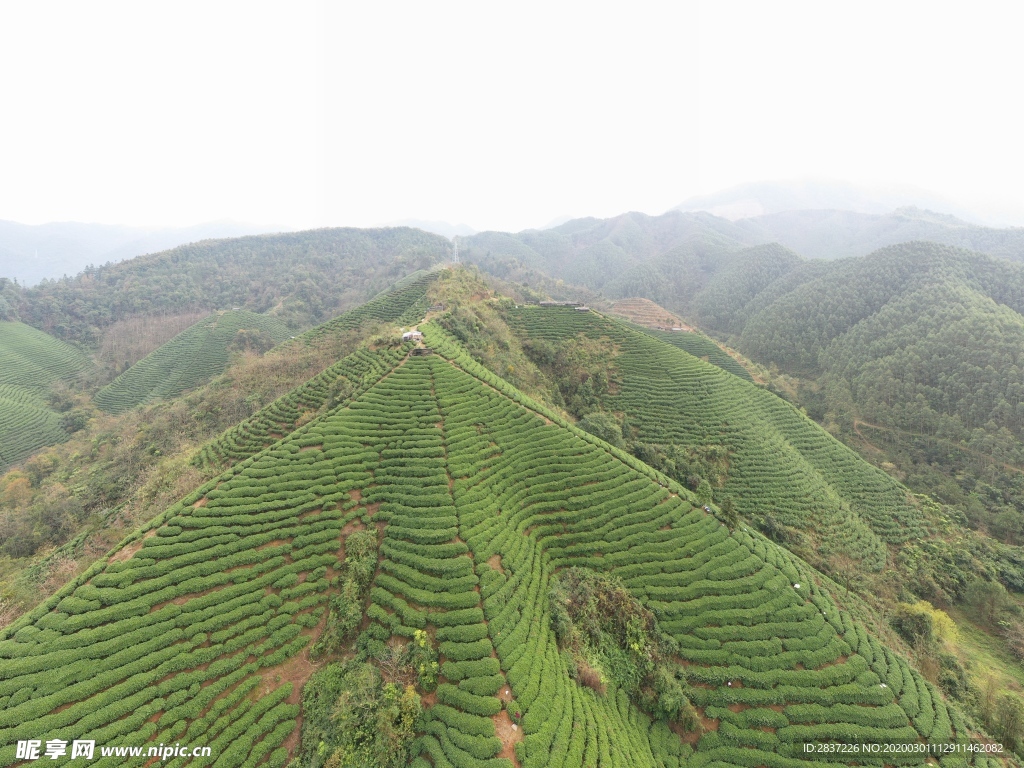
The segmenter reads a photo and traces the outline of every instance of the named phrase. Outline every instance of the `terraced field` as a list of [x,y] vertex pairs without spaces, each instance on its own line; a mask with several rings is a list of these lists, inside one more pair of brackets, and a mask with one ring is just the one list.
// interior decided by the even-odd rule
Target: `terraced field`
[[683,350],[691,355],[702,359],[712,364],[747,381],[754,381],[746,369],[708,337],[698,332],[669,332],[643,327],[642,332],[664,342]]
[[610,310],[611,314],[641,326],[653,328],[666,328],[681,327],[688,331],[693,330],[677,316],[649,299],[635,297],[616,300]]
[[618,391],[605,397],[606,410],[626,413],[644,441],[685,446],[722,445],[728,450],[728,473],[724,488],[745,515],[771,515],[777,521],[815,534],[824,554],[840,553],[862,561],[869,568],[880,570],[886,562],[886,544],[896,544],[928,534],[922,514],[907,500],[905,490],[883,472],[871,466],[797,410],[775,396],[640,331],[599,315],[560,309],[521,308],[513,312],[510,322],[523,337],[565,340],[580,334],[612,340],[620,351],[614,362],[623,379]]
[[[307,418],[327,405],[334,407],[353,398],[394,367],[408,352],[412,345],[408,343],[395,351],[386,347],[373,351],[364,347],[264,408],[203,448],[193,460],[197,466],[225,467],[235,462],[253,455],[296,428],[301,418]],[[436,273],[418,272],[403,279],[393,289],[378,296],[369,302],[309,331],[290,344],[315,344],[322,340],[377,322],[411,325],[425,313],[429,302],[426,291],[438,277]]]
[[235,310],[216,314],[199,322],[176,336],[131,367],[98,392],[95,399],[98,406],[111,413],[119,413],[156,398],[169,398],[205,383],[224,370],[230,357],[231,346],[240,332],[250,331],[264,334],[277,343],[287,339],[290,334],[286,326],[274,318],[242,310]]
[[59,381],[72,382],[91,365],[85,355],[69,345],[23,323],[0,321],[0,469],[24,459],[40,448],[60,442],[67,437],[60,425],[60,416],[50,408],[47,398],[51,385]]
[[[0,765],[16,764],[15,742],[26,739],[93,739],[104,745],[209,744],[213,754],[189,765],[284,766],[297,752],[301,728],[300,685],[315,669],[309,647],[332,619],[331,602],[347,563],[346,540],[359,530],[375,533],[379,557],[355,649],[372,655],[397,638],[424,638],[439,651],[440,677],[417,723],[409,761],[416,768],[483,768],[597,766],[803,765],[801,744],[819,740],[924,743],[967,738],[960,716],[907,663],[874,640],[818,587],[818,575],[773,543],[744,530],[731,531],[678,486],[649,467],[568,424],[474,362],[458,344],[432,323],[422,327],[434,355],[391,358],[365,371],[362,390],[182,499],[67,587],[0,634],[0,746]],[[609,667],[603,692],[579,683],[553,631],[549,593],[555,574],[571,565],[617,576],[656,619],[674,646],[670,675],[700,713],[700,729],[651,718]],[[123,765],[124,758],[98,758],[91,765]],[[186,765],[177,757],[160,765]]]

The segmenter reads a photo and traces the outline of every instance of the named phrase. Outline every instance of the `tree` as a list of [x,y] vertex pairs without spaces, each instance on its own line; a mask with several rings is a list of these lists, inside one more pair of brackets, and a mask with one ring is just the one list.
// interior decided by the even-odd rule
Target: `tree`
[[1010,600],[1004,587],[999,582],[992,582],[981,579],[977,579],[968,586],[964,599],[965,603],[974,609],[982,620],[992,625],[997,624],[1001,614],[1008,605]]
[[333,748],[325,768],[399,768],[407,763],[409,747],[414,737],[416,720],[421,711],[420,698],[411,685],[402,688],[392,683],[384,683],[377,668],[368,663],[354,663],[345,676],[342,691],[335,705],[333,718],[336,726],[337,744],[326,745]]

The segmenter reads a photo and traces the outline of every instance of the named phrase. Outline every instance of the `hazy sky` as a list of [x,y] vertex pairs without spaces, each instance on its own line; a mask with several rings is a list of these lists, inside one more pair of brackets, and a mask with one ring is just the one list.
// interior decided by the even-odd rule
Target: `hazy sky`
[[1024,69],[1020,4],[724,2],[603,3],[197,2],[4,2],[0,12],[0,218],[32,223],[61,220],[180,225],[221,218],[289,226],[372,225],[408,217],[465,222],[478,229],[537,227],[562,214],[610,216],[630,209],[658,214],[687,198],[748,181],[813,177],[916,185],[973,206],[985,202],[1024,212],[1020,79]]

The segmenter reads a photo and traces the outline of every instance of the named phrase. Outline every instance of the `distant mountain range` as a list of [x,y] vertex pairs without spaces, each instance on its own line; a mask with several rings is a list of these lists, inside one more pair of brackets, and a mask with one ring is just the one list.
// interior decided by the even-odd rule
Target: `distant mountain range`
[[581,218],[547,230],[528,230],[519,233],[483,232],[462,240],[463,257],[496,274],[511,277],[518,265],[606,294],[610,298],[645,296],[671,308],[679,308],[700,280],[686,270],[688,264],[716,262],[724,254],[750,246],[778,243],[805,257],[831,260],[866,255],[886,246],[916,241],[928,241],[962,248],[1013,261],[1024,262],[1024,228],[993,228],[970,223],[954,216],[906,206],[883,214],[838,210],[792,210],[733,220],[702,211],[670,211],[658,217],[632,211],[609,219]]
[[792,181],[766,181],[744,184],[714,193],[690,198],[673,209],[686,212],[705,211],[734,221],[763,215],[802,210],[839,210],[865,214],[887,214],[895,209],[909,206],[947,212],[959,218],[979,224],[1002,226],[1024,222],[1014,218],[985,216],[962,206],[951,200],[927,191],[910,187],[871,188],[833,180],[796,180]]
[[88,266],[121,261],[135,256],[162,251],[184,244],[214,238],[224,238],[272,232],[280,228],[222,220],[181,228],[158,227],[139,227],[71,222],[63,222],[29,225],[8,221],[0,221],[0,277],[15,279],[25,285],[33,285],[44,279],[57,279],[65,275],[74,276]]

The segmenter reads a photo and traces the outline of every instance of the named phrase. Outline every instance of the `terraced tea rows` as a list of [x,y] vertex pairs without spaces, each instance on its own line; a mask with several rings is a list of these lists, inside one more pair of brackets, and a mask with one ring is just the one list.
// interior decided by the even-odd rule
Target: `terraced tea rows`
[[659,340],[681,349],[695,357],[700,358],[714,365],[747,381],[752,381],[752,377],[746,369],[710,339],[702,334],[694,332],[669,332],[646,328],[637,329]]
[[288,338],[289,332],[285,325],[274,318],[242,310],[236,310],[218,314],[201,321],[179,334],[134,365],[97,393],[95,400],[101,408],[111,413],[120,413],[155,398],[170,398],[208,381],[223,371],[229,360],[231,345],[240,331],[252,331],[266,335],[276,343]]
[[[746,532],[730,533],[717,519],[692,505],[681,488],[656,485],[603,450],[512,405],[507,398],[442,369],[434,373],[438,382],[450,377],[447,387],[438,384],[460,533],[476,559],[490,635],[524,717],[524,765],[593,765],[595,757],[623,765],[675,765],[691,751],[620,700],[617,712],[601,711],[607,701],[564,681],[568,677],[555,648],[541,600],[555,567],[583,566],[620,575],[679,643],[680,673],[689,684],[693,702],[703,709],[708,729],[685,764],[789,765],[779,756],[805,740],[917,740],[920,736],[941,743],[966,730],[933,689],[901,659],[881,647],[819,590],[809,569],[776,545]],[[430,343],[445,351],[454,349],[429,325]],[[608,743],[626,751],[617,760]]]
[[438,272],[416,272],[406,277],[385,293],[380,294],[370,301],[323,324],[303,334],[300,339],[308,343],[312,343],[321,338],[356,328],[373,321],[403,325],[413,325],[426,314],[429,303],[426,292],[429,287],[438,277]]
[[350,355],[262,409],[201,449],[193,460],[194,465],[204,467],[224,467],[254,455],[296,428],[301,419],[329,404],[335,406],[355,398],[403,359],[413,345],[407,343],[397,348],[383,348],[374,352],[364,348]]
[[[189,765],[283,766],[293,753],[298,734],[298,682],[313,671],[305,649],[328,622],[327,605],[337,589],[346,537],[358,529],[377,531],[380,556],[357,648],[371,653],[397,638],[428,639],[440,651],[438,684],[418,725],[411,764],[417,768],[716,765],[792,766],[804,740],[935,741],[963,738],[964,726],[920,676],[872,639],[817,588],[815,574],[774,544],[744,531],[731,532],[679,487],[639,461],[572,427],[479,366],[436,325],[423,328],[437,355],[403,358],[361,392],[236,466],[170,508],[114,553],[0,635],[0,745],[0,765],[14,764],[17,739],[93,739],[102,744],[207,744],[213,753]],[[548,592],[556,569],[578,565],[618,576],[655,615],[678,648],[674,674],[702,715],[705,732],[685,732],[642,711],[610,669],[605,694],[577,683],[552,631]]]
[[58,443],[65,439],[68,434],[61,428],[59,415],[43,405],[33,404],[29,398],[14,399],[0,395],[0,470],[29,456],[40,448]]
[[71,380],[89,367],[88,359],[75,348],[23,323],[0,321],[0,387],[8,386],[21,388],[37,394],[44,393],[51,383],[58,380]]
[[[406,344],[395,350],[384,348],[374,351],[361,348],[264,408],[203,448],[192,462],[203,467],[223,467],[253,455],[296,428],[299,421],[328,404],[332,407],[356,397],[405,357],[412,345]],[[428,302],[426,291],[437,278],[437,273],[414,273],[403,280],[393,289],[288,343],[311,344],[355,330],[374,322],[412,324],[425,312]]]
[[60,417],[48,406],[47,399],[51,386],[58,381],[72,382],[90,366],[88,359],[75,348],[23,323],[0,321],[0,470],[25,458],[40,448],[60,442],[68,435],[60,426]]
[[621,350],[615,363],[623,378],[620,390],[604,399],[606,410],[626,413],[643,441],[684,446],[723,445],[728,449],[729,468],[724,490],[735,498],[744,514],[774,516],[779,522],[820,534],[823,551],[848,554],[875,569],[883,568],[886,557],[885,543],[895,544],[926,534],[927,527],[919,511],[906,500],[905,491],[886,474],[869,465],[786,402],[647,335],[599,315],[552,309],[521,308],[513,312],[510,323],[524,336],[557,340],[571,339],[578,334],[610,338]]

